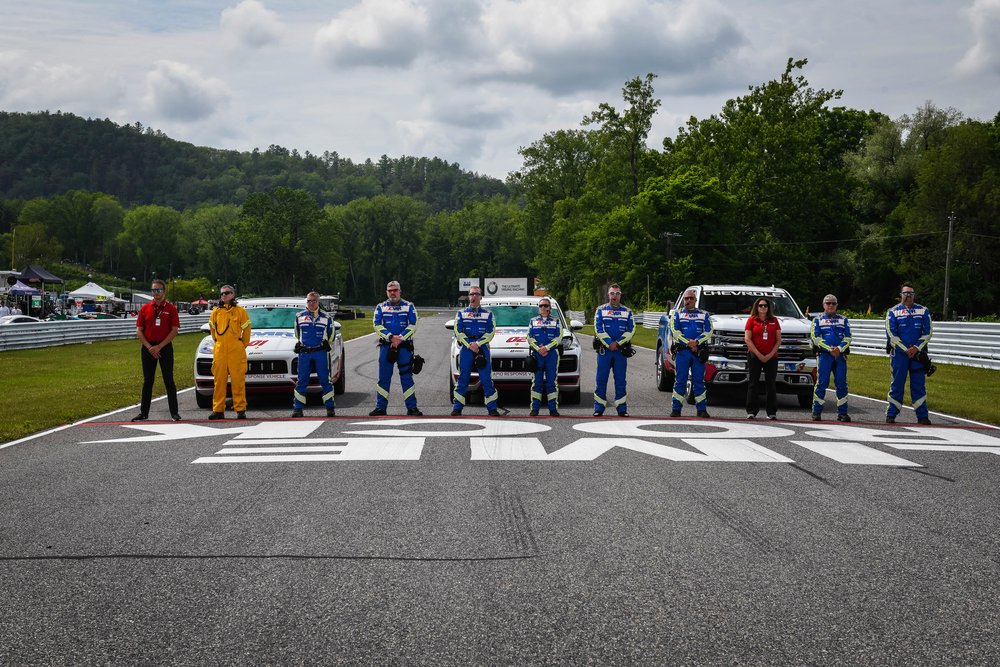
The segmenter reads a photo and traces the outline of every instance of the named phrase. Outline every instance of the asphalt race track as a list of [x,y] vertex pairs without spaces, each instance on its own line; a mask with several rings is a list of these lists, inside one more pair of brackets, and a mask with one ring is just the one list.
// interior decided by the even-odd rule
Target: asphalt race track
[[[189,664],[532,664],[779,665],[998,664],[1000,648],[1000,431],[932,413],[934,427],[919,427],[908,408],[894,427],[883,424],[884,403],[851,397],[852,424],[813,423],[792,397],[780,397],[778,421],[744,421],[741,405],[711,405],[712,420],[696,420],[689,405],[681,419],[667,419],[669,394],[654,389],[652,351],[639,351],[629,369],[630,419],[591,418],[594,356],[586,346],[582,405],[560,407],[562,418],[528,418],[527,396],[503,397],[509,416],[491,420],[481,405],[469,406],[463,418],[450,418],[444,316],[422,318],[416,345],[428,362],[416,383],[423,418],[406,418],[395,379],[388,418],[371,418],[376,360],[373,337],[347,342],[347,393],[337,399],[338,418],[326,419],[321,406],[308,406],[305,419],[289,420],[290,402],[251,403],[248,421],[208,422],[189,391],[180,394],[184,422],[128,423],[134,408],[0,447],[0,665]],[[153,402],[153,418],[167,417],[165,400]],[[929,379],[929,404],[934,410],[935,382]]]

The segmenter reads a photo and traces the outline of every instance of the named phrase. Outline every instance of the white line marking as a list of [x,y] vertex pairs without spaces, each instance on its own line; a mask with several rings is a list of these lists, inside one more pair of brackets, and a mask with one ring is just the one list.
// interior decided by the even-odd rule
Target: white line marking
[[[141,403],[137,403],[122,408],[74,422],[50,429],[13,441],[0,445],[0,450],[60,431],[71,427],[80,425],[122,412],[134,409],[140,407]],[[185,392],[194,390],[194,386],[177,391],[178,395]],[[166,399],[166,395],[152,399],[154,403]]]
[[220,450],[217,454],[248,454],[260,452],[261,453],[297,453],[320,452],[339,452],[345,448],[346,440],[345,445],[337,446],[293,447],[271,447],[249,448],[225,448]]
[[235,456],[216,456],[199,458],[192,462],[196,464],[201,463],[261,463],[294,462],[336,461],[344,459],[341,455],[331,455],[321,454],[313,455],[290,454],[288,455]]
[[874,465],[916,467],[924,467],[924,466],[858,443],[848,442],[815,442],[794,440],[790,442],[843,464]]

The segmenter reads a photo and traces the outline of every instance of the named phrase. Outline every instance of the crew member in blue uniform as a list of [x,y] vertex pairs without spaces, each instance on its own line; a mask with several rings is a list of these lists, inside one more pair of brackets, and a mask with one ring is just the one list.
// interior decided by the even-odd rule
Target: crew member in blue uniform
[[837,313],[838,301],[836,295],[828,294],[823,299],[824,312],[812,321],[810,336],[813,344],[818,350],[818,373],[815,387],[812,417],[813,421],[820,421],[825,401],[826,392],[832,372],[837,398],[837,421],[844,422],[851,422],[848,410],[847,360],[846,354],[852,341],[852,336],[848,318]]
[[558,400],[557,377],[563,331],[559,317],[552,315],[551,302],[547,297],[542,297],[538,304],[540,315],[530,320],[528,332],[528,342],[537,363],[531,391],[531,416],[538,416],[540,408],[543,388],[547,395],[548,410],[551,416],[558,416]]
[[306,393],[311,373],[316,373],[323,392],[322,398],[329,418],[335,416],[334,390],[330,376],[329,354],[335,330],[333,317],[319,308],[319,293],[311,292],[306,296],[307,308],[296,315],[295,322],[295,335],[297,340],[295,351],[298,355],[298,374],[297,383],[293,393],[293,408],[292,417],[302,417],[306,401]]
[[609,302],[598,307],[595,313],[595,336],[598,342],[598,349],[594,410],[594,417],[602,416],[608,404],[606,394],[607,384],[610,372],[614,373],[615,396],[614,405],[619,416],[627,417],[627,355],[632,356],[630,342],[635,330],[635,325],[632,311],[621,303],[622,292],[619,284],[611,284],[608,292]]
[[919,358],[922,352],[926,352],[932,333],[931,315],[929,309],[914,302],[915,294],[913,286],[907,282],[901,286],[900,303],[887,311],[885,324],[891,359],[892,379],[889,391],[886,423],[894,423],[896,416],[901,410],[906,379],[909,375],[911,402],[920,424],[931,424],[926,399],[926,366]]
[[408,416],[422,416],[422,412],[417,408],[413,375],[413,338],[417,325],[417,313],[413,304],[401,299],[401,288],[398,281],[390,281],[387,285],[386,292],[388,299],[376,306],[373,318],[373,326],[379,337],[379,376],[376,385],[376,400],[375,409],[370,412],[368,416],[383,416],[387,414],[388,399],[394,367],[398,365],[400,382]]
[[[671,417],[679,417],[687,388],[688,377],[690,376],[698,417],[709,418],[707,410],[707,394],[704,383],[705,365],[703,358],[707,361],[707,344],[712,334],[711,316],[708,312],[695,307],[697,298],[695,290],[687,290],[683,296],[683,308],[675,310],[669,324],[675,352],[674,357],[676,376],[672,397]],[[699,346],[706,352],[701,353]]]
[[454,328],[454,335],[460,346],[459,363],[459,375],[454,391],[452,417],[461,415],[466,402],[466,396],[472,368],[475,364],[482,385],[484,400],[490,416],[500,416],[497,406],[498,395],[492,382],[489,344],[494,334],[495,325],[493,313],[480,306],[482,294],[480,287],[472,287],[468,294],[470,306],[457,312]]

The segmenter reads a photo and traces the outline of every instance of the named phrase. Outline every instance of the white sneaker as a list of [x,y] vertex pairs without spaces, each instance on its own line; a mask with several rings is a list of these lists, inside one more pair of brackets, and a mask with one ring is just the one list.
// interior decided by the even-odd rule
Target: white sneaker
[[746,418],[748,420],[752,420],[757,416],[752,413],[747,413]]

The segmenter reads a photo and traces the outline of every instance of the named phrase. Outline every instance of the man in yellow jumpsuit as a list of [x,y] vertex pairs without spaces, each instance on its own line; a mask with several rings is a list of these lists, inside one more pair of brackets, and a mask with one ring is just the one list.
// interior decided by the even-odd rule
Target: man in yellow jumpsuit
[[245,379],[247,368],[246,348],[250,340],[251,324],[246,310],[237,305],[234,289],[229,285],[224,285],[220,290],[220,305],[211,312],[209,323],[214,343],[212,370],[214,378],[213,411],[208,418],[213,420],[224,419],[227,393],[227,380],[231,379],[233,406],[238,419],[246,419],[247,402],[246,398]]

